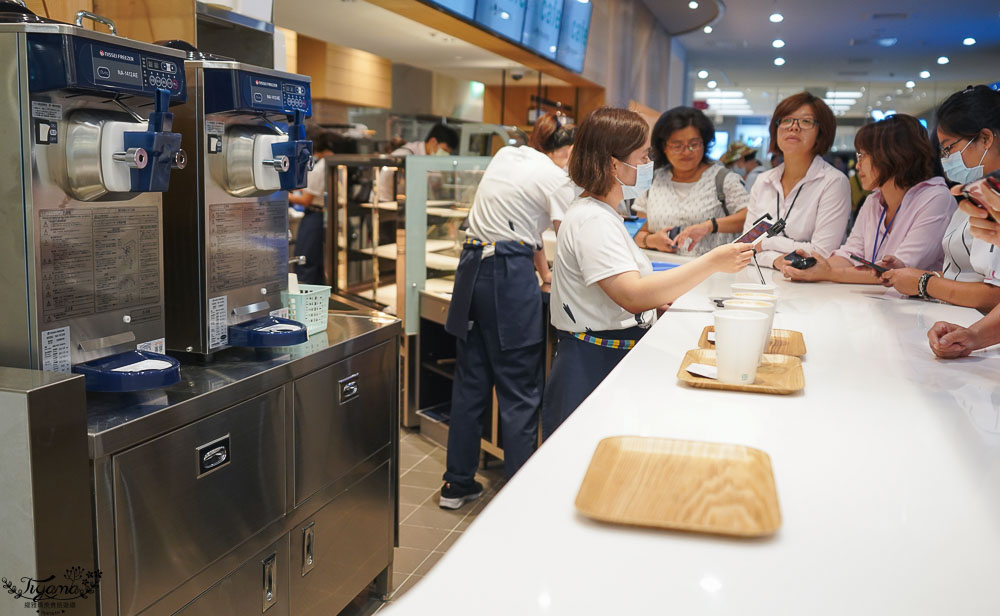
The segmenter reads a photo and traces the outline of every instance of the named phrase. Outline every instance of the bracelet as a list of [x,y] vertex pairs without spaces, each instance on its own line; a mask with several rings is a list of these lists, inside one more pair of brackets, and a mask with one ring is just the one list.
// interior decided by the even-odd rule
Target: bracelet
[[925,272],[920,276],[917,287],[918,293],[921,299],[927,300],[931,299],[926,290],[927,284],[929,280],[934,274],[931,272]]
[[712,233],[717,233],[719,228],[718,226],[717,219],[713,217],[710,220],[712,224]]

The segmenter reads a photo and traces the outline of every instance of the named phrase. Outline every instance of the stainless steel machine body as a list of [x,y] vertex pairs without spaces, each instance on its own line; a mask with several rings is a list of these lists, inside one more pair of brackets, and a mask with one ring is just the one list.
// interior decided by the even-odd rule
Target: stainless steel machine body
[[294,133],[302,130],[301,121],[311,110],[309,77],[222,60],[188,60],[187,65],[188,103],[176,109],[175,127],[190,141],[190,166],[195,171],[172,185],[165,197],[166,257],[170,265],[167,271],[167,348],[206,356],[232,344],[229,328],[262,316],[282,313],[281,293],[287,289],[288,255],[287,190],[304,187],[312,144]]
[[[173,167],[183,164],[183,151],[176,150],[181,136],[169,132],[169,115],[161,104],[181,102],[187,94],[181,52],[59,23],[0,23],[0,118],[0,166],[8,171],[0,190],[0,308],[8,319],[0,334],[0,365],[69,372],[73,365],[136,349],[164,351],[164,319],[161,193]],[[136,138],[147,139],[146,148],[128,144]]]

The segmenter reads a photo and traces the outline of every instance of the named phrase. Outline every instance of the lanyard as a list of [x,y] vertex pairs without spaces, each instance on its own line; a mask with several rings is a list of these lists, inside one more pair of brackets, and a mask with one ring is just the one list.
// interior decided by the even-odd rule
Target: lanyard
[[[793,209],[799,195],[804,187],[802,184],[796,192],[786,213],[786,217],[783,219],[780,212],[780,192],[776,194],[776,207],[777,221],[785,220],[787,224],[787,219],[790,215]],[[785,230],[786,227],[782,229],[781,234],[787,237]]]
[[876,228],[876,234],[874,239],[873,252],[871,259],[874,263],[877,260],[880,248],[884,246],[886,237],[894,224],[898,215],[898,210],[893,219],[892,223],[886,226],[882,234],[881,240],[879,239],[878,232],[878,228],[881,227],[885,219],[887,207],[883,207],[882,213],[881,213],[878,225]]

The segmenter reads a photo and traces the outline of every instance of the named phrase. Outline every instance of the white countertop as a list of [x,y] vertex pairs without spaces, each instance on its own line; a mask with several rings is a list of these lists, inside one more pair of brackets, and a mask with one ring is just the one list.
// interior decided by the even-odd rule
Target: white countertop
[[[696,347],[701,329],[712,322],[708,297],[725,294],[733,277],[717,275],[682,299],[683,307],[669,312],[495,498],[428,575],[383,613],[407,615],[649,614],[887,615],[1000,614],[1000,355],[993,349],[959,361],[936,361],[927,345],[925,330],[942,318],[967,326],[979,317],[974,310],[894,297],[881,287],[779,282],[781,296],[774,326],[802,331],[809,353],[804,359],[805,391],[792,397],[691,389],[674,378],[685,351]],[[744,444],[767,451],[773,464],[783,522],[775,537],[751,540],[607,525],[591,521],[575,512],[574,499],[598,441],[612,435],[640,435]]]

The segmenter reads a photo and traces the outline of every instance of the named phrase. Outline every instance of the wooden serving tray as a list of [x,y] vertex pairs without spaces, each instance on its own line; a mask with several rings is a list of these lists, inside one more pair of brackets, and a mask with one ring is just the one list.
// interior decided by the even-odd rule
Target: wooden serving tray
[[[771,339],[765,353],[770,354],[791,355],[789,356],[803,357],[806,353],[806,348],[803,336],[800,332],[792,330],[772,329]],[[709,332],[714,332],[714,325],[709,325],[704,328],[698,342],[698,347],[704,349],[715,349],[715,342],[707,340]]]
[[716,380],[690,374],[686,369],[692,362],[716,366],[716,350],[695,349],[687,351],[677,374],[678,379],[693,387],[773,394],[790,394],[804,389],[804,376],[799,358],[785,355],[764,354],[762,363],[758,368],[755,382],[749,385],[727,384]]
[[739,445],[643,437],[618,436],[603,439],[597,447],[575,501],[576,507],[583,515],[603,522],[747,537],[772,535],[781,525],[781,515],[769,456],[761,450]]

